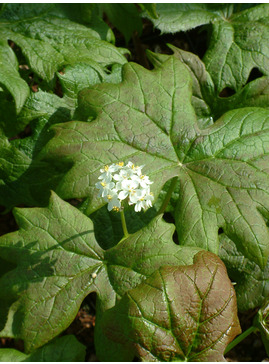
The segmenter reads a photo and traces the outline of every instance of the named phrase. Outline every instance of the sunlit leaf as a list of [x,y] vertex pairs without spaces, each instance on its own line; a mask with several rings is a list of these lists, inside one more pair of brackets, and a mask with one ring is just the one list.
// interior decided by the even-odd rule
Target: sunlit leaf
[[224,265],[218,257],[208,252],[200,252],[195,256],[193,265],[180,267],[162,267],[145,281],[125,295],[119,303],[105,314],[104,331],[110,338],[124,345],[127,350],[134,350],[137,356],[144,361],[225,361],[223,355],[225,348],[241,330],[237,316],[236,296],[232,285],[229,279]]
[[[133,288],[163,264],[179,265],[191,263],[193,257],[199,249],[178,246],[173,242],[172,237],[174,226],[163,221],[160,216],[153,219],[151,223],[122,241],[115,247],[105,251],[101,248],[95,238],[93,224],[91,220],[74,207],[63,201],[53,193],[48,208],[30,208],[16,209],[14,214],[20,230],[5,235],[0,238],[0,254],[3,259],[16,265],[16,267],[3,275],[0,280],[0,287],[1,309],[0,322],[1,336],[20,338],[24,340],[27,353],[43,345],[56,336],[69,326],[74,319],[84,298],[91,292],[96,291],[98,296],[100,313],[114,306],[117,300],[128,290]],[[110,354],[106,351],[100,353],[106,356]]]
[[143,171],[154,182],[151,188],[156,198],[166,181],[175,176],[179,177],[180,191],[175,216],[180,244],[199,247],[218,253],[218,230],[221,226],[225,233],[249,259],[264,267],[269,253],[269,233],[265,219],[269,217],[268,173],[269,111],[261,108],[243,108],[227,112],[211,126],[205,129],[199,129],[191,102],[191,78],[185,66],[172,56],[155,70],[149,71],[135,64],[129,63],[123,67],[123,82],[115,85],[107,84],[97,85],[81,92],[80,104],[85,114],[88,109],[88,115],[96,115],[96,120],[90,123],[80,122],[63,123],[54,128],[55,136],[47,145],[40,157],[50,163],[73,163],[57,187],[56,191],[63,199],[91,197],[91,205],[88,213],[95,211],[104,204],[103,200],[97,197],[98,191],[95,187],[102,166],[116,162],[130,160],[139,165],[145,165]]

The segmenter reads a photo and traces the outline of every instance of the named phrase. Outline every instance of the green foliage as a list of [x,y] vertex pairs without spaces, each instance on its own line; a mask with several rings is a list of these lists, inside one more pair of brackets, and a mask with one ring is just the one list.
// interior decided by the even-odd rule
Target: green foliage
[[9,39],[13,41],[20,47],[30,66],[39,76],[47,81],[51,81],[56,71],[60,70],[64,65],[85,62],[93,65],[97,63],[105,66],[114,63],[125,63],[126,61],[122,54],[112,45],[103,41],[98,33],[94,30],[79,24],[71,21],[58,11],[54,15],[55,5],[43,4],[37,7],[32,4],[26,7],[19,4],[15,6],[12,4],[7,4],[1,14],[1,27],[0,31],[3,39]]
[[22,79],[20,77],[18,70],[19,65],[17,60],[14,54],[6,41],[0,41],[0,79],[1,85],[5,86],[7,90],[11,93],[14,98],[16,105],[16,109],[18,113],[20,111],[26,99],[29,95],[29,88],[26,82]]
[[86,351],[85,346],[78,342],[76,338],[72,335],[68,335],[59,338],[29,354],[28,355],[14,349],[0,349],[0,361],[3,362],[68,362],[80,362],[84,361]]
[[[226,112],[234,109],[253,106],[267,108],[269,107],[269,79],[267,76],[261,77],[248,83],[233,95],[228,97],[221,97],[215,86],[215,84],[211,75],[206,69],[205,64],[195,55],[189,52],[184,51],[169,44],[169,48],[174,52],[174,56],[186,65],[191,76],[192,80],[192,104],[196,113],[200,127],[204,128],[210,125],[214,122]],[[155,67],[158,67],[170,57],[166,55],[149,52],[148,53],[149,58]]]
[[230,278],[235,283],[235,288],[237,296],[237,303],[239,311],[245,311],[262,306],[269,295],[269,259],[267,262],[266,266],[263,270],[253,261],[245,257],[245,255],[239,252],[234,242],[231,241],[225,234],[221,234],[220,239],[220,247],[219,256],[225,264]]
[[[137,31],[140,36],[142,32],[142,23],[141,18],[138,13],[137,7],[133,4],[102,4],[101,6],[103,10],[107,15],[109,19],[116,28],[121,31],[125,38],[127,44],[130,39],[134,31]],[[128,19],[128,21],[125,20]]]
[[[125,162],[131,159],[138,165],[146,164],[145,172],[153,181],[152,190],[157,197],[166,181],[175,176],[179,177],[181,189],[175,214],[178,234],[181,244],[200,247],[218,253],[218,228],[222,227],[229,238],[234,241],[241,252],[262,267],[266,264],[269,253],[269,233],[264,218],[268,218],[269,201],[268,196],[267,146],[268,142],[268,111],[261,108],[245,108],[231,111],[225,114],[211,126],[206,129],[199,129],[191,102],[191,80],[187,70],[177,59],[171,57],[154,71],[148,71],[137,65],[129,63],[123,67],[123,82],[119,84],[100,84],[80,93],[80,103],[84,113],[88,109],[88,115],[96,115],[95,121],[90,123],[73,122],[62,124],[54,128],[56,136],[44,148],[42,156],[43,160],[53,164],[54,159],[63,163],[72,161],[73,165],[67,172],[55,191],[63,198],[80,198],[91,196],[91,208],[88,213],[95,211],[102,206],[103,201],[98,199],[95,184],[98,179],[99,169],[104,165],[121,160]],[[253,194],[253,185],[259,187]]]
[[[17,139],[9,142],[3,137],[0,141],[0,149],[3,161],[0,166],[0,204],[9,208],[20,204],[33,205],[46,205],[49,195],[51,189],[55,189],[63,170],[64,166],[58,165],[56,169],[41,161],[38,156],[39,152],[52,135],[49,132],[49,127],[56,123],[69,121],[73,119],[77,116],[77,93],[84,88],[103,82],[107,82],[116,83],[121,81],[121,65],[117,64],[113,65],[111,72],[107,73],[100,67],[95,67],[85,64],[79,64],[74,66],[68,66],[63,74],[58,74],[63,89],[64,95],[61,99],[59,96],[41,90],[35,93],[31,93],[24,106],[20,114],[19,119],[21,125],[26,125],[30,123],[32,130],[31,136],[21,139]],[[80,116],[83,120],[83,112],[81,111]]]
[[185,31],[204,24],[211,23],[220,19],[228,17],[231,13],[233,8],[233,4],[192,4],[176,3],[166,4],[156,4],[156,10],[157,18],[156,16],[151,19],[155,27],[159,29],[164,33],[174,33],[180,31]]
[[[18,70],[19,63],[27,64],[36,75],[44,80],[50,89],[54,86],[56,72],[61,70],[68,65],[75,65],[81,63],[91,66],[99,71],[115,63],[124,64],[127,59],[122,55],[128,51],[116,47],[103,39],[104,29],[108,28],[101,20],[98,24],[94,21],[86,22],[87,26],[71,21],[80,17],[81,12],[85,15],[85,5],[81,4],[79,12],[72,12],[73,4],[41,4],[37,6],[32,4],[5,4],[0,15],[0,33],[1,37],[0,50],[0,84],[13,96],[17,114],[21,110],[29,94],[28,79],[25,73],[26,80],[22,79]],[[2,106],[0,115],[2,128],[9,137],[24,129],[25,124],[17,121],[15,115],[9,116],[6,112],[6,107]],[[87,7],[89,20],[93,15],[93,9]],[[11,41],[15,44],[12,49],[8,46],[7,41]],[[105,25],[100,26],[100,22]],[[16,51],[18,60],[14,52]],[[108,36],[108,40],[112,37]]]
[[198,26],[211,23],[212,26],[209,46],[206,53],[203,58],[207,70],[211,75],[218,94],[226,87],[229,87],[236,91],[240,90],[246,83],[252,68],[257,67],[264,75],[268,75],[269,55],[268,41],[269,33],[268,25],[269,4],[263,4],[255,6],[238,13],[233,13],[233,4],[157,4],[156,10],[159,16],[158,19],[152,19],[154,25],[163,32],[172,32],[185,31]]
[[182,267],[171,267],[163,266],[137,287],[129,291],[116,306],[106,312],[104,324],[104,332],[114,340],[121,343],[126,351],[132,351],[144,361],[224,361],[223,352],[228,343],[241,332],[239,323],[236,313],[236,301],[234,289],[229,279],[224,265],[218,257],[211,253],[201,252],[195,256],[193,265]]
[[[28,155],[14,146],[4,137],[0,137],[0,148],[1,152],[0,159],[0,204],[8,207],[25,203],[25,202],[30,205],[45,204],[49,196],[49,191],[47,188],[48,184],[52,188],[56,187],[57,183],[61,174],[57,169],[51,168],[49,164],[38,160],[34,160]],[[34,153],[35,145],[29,145],[28,154]]]
[[[83,300],[90,292],[97,291],[99,296],[102,312],[113,306],[117,297],[121,297],[125,292],[134,287],[162,265],[167,264],[175,265],[188,264],[192,261],[192,257],[200,249],[176,246],[172,240],[173,226],[162,221],[160,216],[152,220],[145,228],[130,236],[111,249],[104,251],[95,240],[92,221],[78,210],[62,200],[53,193],[48,208],[20,209],[15,209],[15,217],[20,230],[0,238],[0,251],[1,257],[9,262],[16,264],[16,268],[3,275],[0,281],[0,291],[3,313],[0,323],[2,327],[1,335],[15,337],[24,339],[27,352],[31,351],[41,346],[57,335],[72,322]],[[68,299],[69,305],[65,305]]]
[[[232,340],[241,331],[236,312],[259,308],[254,324],[259,330],[268,353],[269,239],[269,73],[269,39],[268,4],[73,4],[2,4],[0,10],[0,203],[7,211],[13,207],[17,226],[13,223],[9,233],[0,237],[0,336],[24,340],[25,353],[10,349],[0,349],[0,361],[85,361],[85,347],[72,336],[59,336],[74,320],[84,299],[92,292],[96,292],[95,350],[99,361],[132,361],[134,357],[150,361],[224,361],[223,353],[237,342]],[[150,188],[154,195],[153,208],[138,213],[126,202],[124,209],[129,234],[123,232],[121,214],[109,212],[96,187],[103,165],[129,161],[143,167],[143,172],[153,183]],[[175,38],[186,39],[188,44],[174,41],[169,47],[173,54],[162,54],[164,49],[158,31],[151,31],[149,18],[160,33],[192,32],[175,34]],[[202,58],[189,37],[198,33],[197,26],[206,31],[207,48]],[[115,46],[122,42],[122,37],[115,39],[110,24],[121,32],[131,51]],[[126,56],[147,66],[144,48],[157,50],[146,52],[154,69],[149,70],[134,62],[128,62]]]
[[142,10],[147,12],[149,16],[153,18],[153,19],[157,19],[158,17],[158,15],[156,11],[156,4],[154,3],[150,4],[146,3],[139,3],[139,5]]
[[268,356],[269,354],[269,307],[268,296],[265,304],[261,308],[258,312],[254,320],[254,325],[260,330],[262,339]]

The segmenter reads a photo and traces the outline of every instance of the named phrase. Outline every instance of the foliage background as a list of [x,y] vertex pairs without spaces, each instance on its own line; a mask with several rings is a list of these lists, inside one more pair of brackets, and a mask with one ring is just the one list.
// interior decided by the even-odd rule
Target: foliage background
[[[87,296],[88,276],[84,281],[77,277],[78,272],[89,266],[86,274],[93,273],[100,263],[92,253],[85,253],[84,240],[77,236],[76,248],[69,243],[67,251],[59,257],[50,253],[59,242],[74,238],[77,228],[69,221],[80,221],[79,229],[95,232],[89,238],[90,244],[100,256],[104,254],[114,261],[117,255],[105,251],[118,243],[122,235],[119,216],[108,214],[93,188],[102,161],[106,163],[114,130],[108,130],[104,112],[111,117],[123,140],[121,147],[112,149],[109,159],[133,156],[130,146],[142,149],[141,156],[133,154],[138,163],[146,158],[151,168],[147,172],[156,180],[154,193],[159,197],[153,209],[143,214],[127,213],[131,233],[139,234],[139,230],[151,226],[145,234],[151,235],[159,229],[151,224],[170,184],[169,180],[179,173],[176,164],[194,140],[197,127],[202,130],[211,127],[220,117],[226,126],[224,135],[215,125],[216,138],[206,135],[200,146],[189,153],[187,162],[193,162],[193,169],[209,176],[213,181],[225,170],[223,182],[236,201],[233,207],[223,210],[223,189],[211,196],[207,192],[215,189],[215,181],[203,185],[200,177],[196,185],[203,215],[208,217],[194,229],[194,218],[204,220],[198,216],[183,214],[182,208],[193,191],[183,191],[187,181],[177,185],[163,219],[175,224],[177,229],[173,236],[174,241],[190,246],[184,264],[191,264],[193,255],[202,247],[219,254],[227,267],[230,278],[235,281],[242,328],[248,327],[251,319],[268,296],[268,268],[267,257],[269,252],[268,225],[268,61],[269,57],[268,42],[268,5],[241,4],[171,4],[143,5],[125,4],[8,4],[1,5],[0,24],[1,41],[0,46],[0,114],[1,138],[0,201],[4,213],[1,218],[1,263],[2,335],[16,339],[2,339],[1,345],[15,347],[23,351],[22,342],[17,338],[25,338],[26,353],[10,355],[20,355],[20,361],[49,358],[54,346],[27,353],[50,340],[51,334],[38,337],[30,329],[32,322],[17,307],[33,311],[33,301],[37,312],[46,311],[39,300],[40,287],[27,290],[27,284],[42,274],[55,280],[54,273],[63,274],[62,262],[73,259],[74,270],[63,273],[77,278],[76,287],[81,286],[82,294],[66,314],[66,318],[55,332],[59,333],[71,323],[66,333],[74,333],[88,348],[87,358],[94,351],[92,329],[95,323],[94,292]],[[155,102],[154,108],[145,110],[155,122],[162,114],[161,127],[165,129],[163,122],[171,117],[164,108],[170,101],[165,88],[174,92],[180,101],[173,112],[179,120],[188,120],[184,128],[192,123],[196,127],[180,135],[179,151],[174,158],[175,139],[168,142],[163,129],[149,149],[145,149],[145,143],[139,132],[139,122],[144,133],[156,135],[155,125],[149,124],[146,132],[145,120],[130,112],[130,105],[140,108]],[[241,162],[231,169],[229,163],[220,165],[216,170],[196,162],[197,155],[215,153]],[[80,354],[72,360],[82,360],[85,350],[73,337],[62,336],[62,347],[74,347],[73,352]],[[237,175],[240,186],[246,188],[248,196],[234,193],[228,181],[228,174]],[[130,127],[138,138],[135,145],[119,126],[126,125],[126,116],[135,121]],[[26,234],[31,225],[35,227],[35,235],[45,242],[43,247]],[[106,134],[110,135],[103,153],[97,141]],[[248,359],[250,345],[246,342],[240,358]],[[266,356],[260,340],[252,338],[260,349],[261,360]],[[35,209],[15,210],[16,222],[10,211],[15,207],[35,207]],[[57,232],[64,216],[68,223],[61,227],[67,238]],[[52,198],[47,209],[51,189],[69,204],[56,197]],[[143,90],[143,98],[132,99],[135,90]],[[241,206],[239,222],[233,219],[237,206]],[[167,240],[172,241],[172,233],[163,222],[160,228],[169,231]],[[252,136],[235,141],[234,135],[248,135],[250,129]],[[153,87],[161,96],[157,102],[151,92]],[[120,104],[115,103],[109,108],[111,98],[120,100]],[[65,348],[56,359],[64,361]],[[61,277],[56,285],[61,288],[65,278]],[[8,324],[15,312],[12,331]],[[80,154],[81,143],[87,141],[87,145]],[[120,81],[124,92],[118,98]],[[23,328],[16,328],[16,323],[24,322]],[[248,188],[254,185],[258,187],[253,193]],[[192,228],[194,239],[187,236]],[[254,164],[246,169],[246,161]],[[49,231],[50,237],[45,236],[43,231]],[[243,208],[247,197],[249,206]],[[152,272],[160,267],[152,265]],[[190,209],[195,211],[196,201]],[[175,257],[174,246],[170,254]],[[173,137],[179,137],[177,129]],[[169,164],[165,159],[169,152]],[[20,225],[20,233],[14,233]],[[178,259],[182,263],[178,247]],[[22,256],[20,249],[26,247]],[[215,241],[220,241],[220,250]],[[119,272],[114,271],[115,280]],[[256,211],[257,202],[261,208]],[[150,275],[146,269],[143,274]],[[208,197],[209,203],[202,196]]]

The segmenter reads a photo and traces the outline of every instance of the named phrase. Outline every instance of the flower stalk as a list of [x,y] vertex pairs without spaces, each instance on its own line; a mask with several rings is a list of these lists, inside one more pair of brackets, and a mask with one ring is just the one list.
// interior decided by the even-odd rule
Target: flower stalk
[[127,228],[126,220],[125,218],[124,209],[121,209],[120,212],[122,226],[124,235],[124,238],[127,238],[129,235]]

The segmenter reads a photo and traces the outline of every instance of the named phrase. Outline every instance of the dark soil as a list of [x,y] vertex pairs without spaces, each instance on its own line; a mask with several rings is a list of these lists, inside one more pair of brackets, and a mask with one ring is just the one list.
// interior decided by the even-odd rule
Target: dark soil
[[[165,45],[169,43],[184,50],[194,53],[201,58],[205,54],[207,47],[207,34],[210,29],[199,27],[187,32],[180,32],[175,34],[161,35],[159,31],[155,29],[149,21],[145,20],[144,25],[143,32],[141,36],[134,34],[128,45],[126,46],[123,35],[110,24],[116,36],[116,45],[121,47],[128,47],[131,52],[130,61],[136,62],[149,69],[153,69],[146,56],[145,50],[149,49],[154,52],[169,54],[173,52]],[[79,341],[87,347],[86,361],[99,361],[95,355],[94,344],[95,308],[95,295],[91,293],[84,301],[74,321],[61,335],[72,334],[76,336]],[[226,355],[227,361],[250,362],[268,361],[266,353],[259,333],[255,333],[250,335]],[[0,235],[17,230],[18,227],[11,212],[5,213],[4,208],[0,208],[0,212],[4,213],[0,217]],[[23,341],[6,338],[0,338],[0,348],[14,348],[23,351]],[[240,313],[239,317],[241,325],[243,331],[250,327],[254,316],[258,310],[253,310],[246,313]],[[34,75],[30,73],[29,78],[29,85],[35,93],[38,89],[38,84]],[[55,93],[61,96],[61,92],[58,82],[55,87]],[[28,66],[24,64],[20,67],[22,71],[29,72]],[[69,203],[76,205],[79,201],[73,200]],[[25,135],[17,135],[17,138],[23,138]],[[28,135],[28,131],[26,127],[26,135]],[[229,93],[222,96],[229,96]]]

